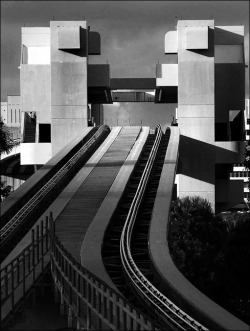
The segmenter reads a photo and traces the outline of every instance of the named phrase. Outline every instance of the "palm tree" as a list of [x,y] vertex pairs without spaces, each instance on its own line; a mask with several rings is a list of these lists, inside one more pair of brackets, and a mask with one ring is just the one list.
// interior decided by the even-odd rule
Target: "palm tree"
[[[7,154],[11,151],[14,146],[14,143],[8,131],[3,122],[0,122],[0,153],[7,153]],[[9,194],[11,190],[11,186],[7,185],[7,187],[1,180],[0,185],[0,199],[1,201],[5,199]]]
[[14,146],[14,143],[6,127],[3,122],[0,122],[0,153],[7,153],[7,154],[11,151]]

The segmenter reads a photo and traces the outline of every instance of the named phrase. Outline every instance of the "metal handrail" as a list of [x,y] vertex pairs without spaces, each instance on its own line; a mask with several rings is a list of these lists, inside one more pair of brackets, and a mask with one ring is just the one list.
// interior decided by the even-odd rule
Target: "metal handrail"
[[[135,195],[125,222],[120,241],[120,254],[124,269],[129,278],[146,300],[150,302],[155,308],[169,320],[173,323],[173,325],[182,330],[186,330],[187,326],[194,330],[208,330],[193,318],[188,315],[172,302],[156,288],[153,285],[141,272],[134,262],[131,252],[131,239],[133,228],[137,215],[150,175],[157,152],[162,134],[160,126],[157,126],[157,136],[145,168]],[[173,319],[169,314],[176,316]]]
[[47,216],[45,223],[42,220],[36,228],[31,230],[31,243],[22,250],[14,259],[4,266],[2,268],[0,272],[1,300],[1,322],[6,321],[6,318],[15,311],[19,301],[25,297],[30,290],[34,289],[34,286],[37,281],[37,269],[40,264],[40,274],[43,274],[49,263],[49,260],[46,261],[46,255],[48,256],[50,248],[49,233],[49,220]]
[[[69,306],[77,319],[78,323],[82,324],[81,313],[79,310],[79,300],[91,308],[92,312],[96,314],[110,329],[115,330],[120,329],[127,330],[127,324],[129,319],[132,319],[133,323],[139,326],[135,328],[136,329],[147,330],[158,330],[154,322],[134,308],[125,298],[92,273],[86,269],[72,257],[72,256],[63,246],[54,233],[50,233],[51,239],[51,270],[55,283],[68,306]],[[113,310],[114,308],[119,311],[118,316],[113,316]],[[91,316],[87,309],[87,320],[91,322]],[[130,325],[130,329],[134,329],[134,328]],[[65,283],[67,283],[67,288],[66,290]],[[92,327],[89,324],[89,329]]]
[[44,197],[46,195],[50,192],[55,185],[59,183],[64,176],[76,163],[83,155],[88,149],[99,137],[103,133],[107,126],[102,125],[88,141],[68,160],[48,182],[28,201],[9,222],[0,230],[0,236],[2,246],[7,239],[9,234],[13,232],[20,223],[38,204]]

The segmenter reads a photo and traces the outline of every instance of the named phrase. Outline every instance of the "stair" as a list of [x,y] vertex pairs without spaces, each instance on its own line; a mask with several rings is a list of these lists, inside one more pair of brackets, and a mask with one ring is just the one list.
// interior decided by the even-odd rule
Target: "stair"
[[25,129],[24,143],[35,143],[36,127],[36,123],[35,121],[33,122],[34,121],[27,123],[26,122]]

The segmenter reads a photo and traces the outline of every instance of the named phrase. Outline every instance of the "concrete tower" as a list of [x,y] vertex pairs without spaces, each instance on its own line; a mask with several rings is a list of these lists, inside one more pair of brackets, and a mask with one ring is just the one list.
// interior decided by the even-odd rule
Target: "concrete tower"
[[160,78],[162,87],[162,96],[165,92],[165,102],[170,98],[174,86],[178,86],[178,124],[181,135],[179,152],[178,179],[178,193],[180,197],[197,195],[207,199],[211,202],[216,211],[224,210],[233,204],[243,200],[243,192],[242,181],[230,182],[229,175],[233,163],[242,162],[243,156],[243,135],[244,129],[243,120],[245,93],[244,80],[244,26],[214,26],[214,20],[178,21],[177,30],[168,32],[165,37],[165,53],[170,59],[171,64],[162,65]]
[[88,56],[100,54],[100,33],[90,31],[86,21],[51,21],[50,27],[22,28],[22,44],[20,74],[22,121],[21,122],[21,164],[44,164],[75,137],[86,127],[93,122],[100,124],[102,119],[100,114],[102,108],[95,107],[91,114],[88,110],[92,108],[91,104],[95,103],[99,104],[110,102],[110,90],[109,65],[88,65]]

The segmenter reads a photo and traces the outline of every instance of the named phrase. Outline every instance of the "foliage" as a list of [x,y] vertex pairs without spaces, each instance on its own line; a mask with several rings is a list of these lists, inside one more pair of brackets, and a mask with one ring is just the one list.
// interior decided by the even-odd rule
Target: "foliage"
[[250,235],[250,224],[249,215],[235,214],[225,222],[220,216],[214,216],[211,206],[209,202],[199,197],[187,197],[173,201],[170,223],[168,240],[171,254],[175,263],[179,269],[193,284],[219,304],[247,322],[249,322],[249,307],[250,293],[245,289],[249,288],[248,281],[250,270],[250,243],[249,239]]
[[1,154],[5,152],[8,154],[14,146],[14,143],[6,127],[3,122],[0,122],[0,152]]
[[0,182],[0,197],[2,202],[10,193],[11,191],[11,187],[10,185],[6,185],[6,187],[3,182]]
[[[6,127],[3,122],[0,122],[0,152],[1,154],[6,152],[7,154],[11,151],[14,146],[14,143]],[[11,186],[7,185],[6,187],[4,184],[5,183],[0,182],[0,195],[1,201],[6,198],[9,194],[11,190]]]

